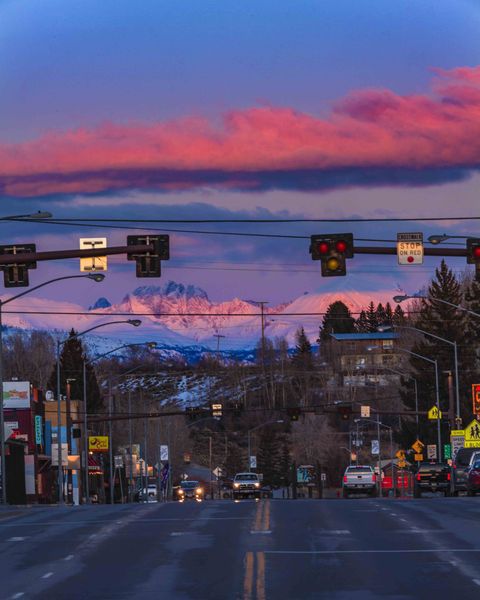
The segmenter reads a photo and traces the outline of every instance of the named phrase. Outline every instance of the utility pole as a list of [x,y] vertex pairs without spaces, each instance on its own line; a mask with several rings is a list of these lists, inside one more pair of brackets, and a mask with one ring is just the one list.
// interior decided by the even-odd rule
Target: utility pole
[[220,349],[220,339],[225,337],[227,336],[223,335],[217,333],[212,336],[217,338],[217,348],[216,350],[217,358],[218,360]]
[[[66,426],[67,440],[68,450],[67,454],[69,457],[72,453],[72,434],[71,430],[72,426],[71,419],[71,382],[76,380],[68,377],[66,380]],[[69,464],[67,467],[67,501],[69,504],[73,504],[73,488],[72,471]]]

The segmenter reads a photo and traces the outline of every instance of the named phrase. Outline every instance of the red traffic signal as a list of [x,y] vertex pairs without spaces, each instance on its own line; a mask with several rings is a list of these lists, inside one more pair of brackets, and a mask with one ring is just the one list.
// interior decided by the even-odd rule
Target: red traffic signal
[[476,275],[476,279],[480,282],[480,238],[467,238],[466,242],[467,244],[467,264],[475,264]]
[[312,260],[321,260],[321,270],[322,276],[342,276],[346,275],[346,258],[352,258],[354,254],[353,236],[350,232],[345,234],[321,234],[311,236],[310,252],[312,256]]

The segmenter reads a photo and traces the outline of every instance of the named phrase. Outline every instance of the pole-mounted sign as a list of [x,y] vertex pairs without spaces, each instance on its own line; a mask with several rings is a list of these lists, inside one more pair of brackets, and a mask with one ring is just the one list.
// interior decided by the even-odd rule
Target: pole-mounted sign
[[424,249],[423,246],[423,233],[418,232],[416,233],[397,233],[397,249],[398,265],[404,265],[423,264]]

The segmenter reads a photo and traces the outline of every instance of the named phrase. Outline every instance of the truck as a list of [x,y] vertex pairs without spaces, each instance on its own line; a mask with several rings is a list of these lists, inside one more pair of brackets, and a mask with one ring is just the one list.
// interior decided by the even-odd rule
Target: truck
[[423,492],[443,492],[445,496],[450,496],[451,490],[451,466],[445,463],[425,462],[420,464],[415,476],[414,485],[414,498],[420,498]]
[[257,473],[247,472],[242,473],[237,473],[233,481],[233,498],[235,499],[252,496],[256,498],[261,498],[261,483]]
[[348,498],[353,493],[358,494],[356,493],[366,494],[372,496],[376,496],[377,486],[377,477],[372,466],[366,465],[350,465],[345,471],[343,479],[343,497]]

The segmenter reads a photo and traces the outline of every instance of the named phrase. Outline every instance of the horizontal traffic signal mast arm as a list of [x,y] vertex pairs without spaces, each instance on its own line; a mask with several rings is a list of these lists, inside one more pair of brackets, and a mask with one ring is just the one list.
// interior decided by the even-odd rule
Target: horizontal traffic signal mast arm
[[0,255],[0,265],[9,265],[21,263],[24,264],[39,261],[59,260],[73,258],[80,258],[99,257],[108,255],[131,254],[137,254],[137,255],[155,252],[155,248],[153,244],[136,245],[122,246],[102,248],[62,250],[16,254],[8,254]]
[[[457,257],[467,257],[468,253],[466,248],[455,248],[433,247],[424,247],[424,254],[428,256],[438,256],[442,257],[446,256]],[[397,247],[371,246],[367,246],[359,247],[355,246],[354,250],[356,254],[392,255],[397,255]]]

